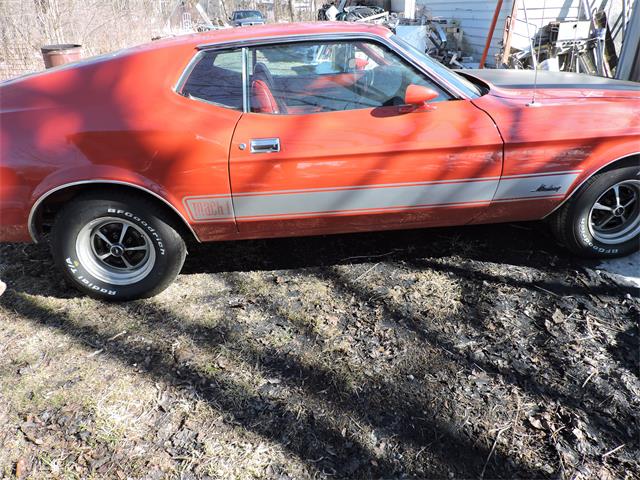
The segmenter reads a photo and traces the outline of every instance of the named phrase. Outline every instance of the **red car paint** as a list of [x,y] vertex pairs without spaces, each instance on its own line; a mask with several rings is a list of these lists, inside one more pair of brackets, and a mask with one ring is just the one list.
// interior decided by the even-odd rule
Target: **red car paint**
[[[489,92],[478,98],[441,102],[417,111],[369,109],[299,114],[293,109],[286,115],[247,113],[207,104],[179,95],[174,88],[200,45],[303,35],[365,35],[387,39],[391,33],[383,27],[346,23],[271,25],[224,30],[168,39],[96,59],[0,84],[0,241],[28,241],[37,236],[40,210],[46,199],[80,185],[129,185],[161,199],[173,208],[200,241],[301,235],[538,219],[548,215],[584,181],[607,164],[640,152],[640,93],[635,89],[568,88],[538,88],[535,106],[531,106],[532,90],[491,86]],[[280,138],[281,151],[257,156],[245,147],[253,138]],[[348,78],[331,80],[349,83]]]

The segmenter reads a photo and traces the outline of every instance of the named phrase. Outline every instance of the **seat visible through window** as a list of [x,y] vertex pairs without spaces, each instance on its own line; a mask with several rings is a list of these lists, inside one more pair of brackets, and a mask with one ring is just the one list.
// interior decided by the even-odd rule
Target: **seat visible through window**
[[355,40],[354,41],[302,42],[254,47],[249,48],[250,88],[250,111],[256,113],[281,114],[302,114],[403,105],[407,87],[412,84],[426,86],[439,92],[440,96],[433,101],[447,100],[448,96],[427,77],[388,48],[374,42]]
[[278,114],[287,112],[284,102],[280,101],[275,97],[272,89],[274,88],[273,78],[267,66],[261,62],[257,62],[254,67],[251,77],[251,111],[259,113],[263,113]]

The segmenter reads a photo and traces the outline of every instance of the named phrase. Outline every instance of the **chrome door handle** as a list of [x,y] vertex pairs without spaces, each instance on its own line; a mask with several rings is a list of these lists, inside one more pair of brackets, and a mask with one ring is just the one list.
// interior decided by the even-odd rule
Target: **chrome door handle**
[[264,138],[262,139],[253,139],[250,143],[250,147],[251,153],[261,153],[280,152],[280,138]]

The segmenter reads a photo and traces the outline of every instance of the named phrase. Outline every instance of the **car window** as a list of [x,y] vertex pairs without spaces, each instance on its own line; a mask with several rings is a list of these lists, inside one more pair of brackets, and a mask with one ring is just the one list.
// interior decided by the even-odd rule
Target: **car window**
[[258,11],[239,11],[234,13],[234,19],[238,20],[242,19],[255,18],[262,18],[262,14]]
[[420,61],[429,66],[436,74],[450,83],[471,98],[476,98],[482,96],[483,92],[471,82],[430,57],[426,53],[422,52],[406,41],[394,34],[391,39],[402,48],[408,51]]
[[287,114],[312,113],[403,105],[406,88],[411,84],[422,85],[436,90],[440,95],[433,101],[449,100],[449,96],[426,76],[385,46],[373,42],[355,40],[328,42],[306,42],[249,48],[249,103],[251,111],[259,113]]
[[184,84],[180,93],[186,96],[203,100],[242,111],[243,102],[242,81],[242,51],[239,49],[230,51],[212,51],[202,52]]

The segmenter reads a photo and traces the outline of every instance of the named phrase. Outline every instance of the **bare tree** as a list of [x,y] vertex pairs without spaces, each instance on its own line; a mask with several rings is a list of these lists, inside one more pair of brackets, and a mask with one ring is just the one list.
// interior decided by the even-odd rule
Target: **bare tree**
[[[83,45],[84,56],[91,56],[150,41],[154,37],[161,36],[168,16],[177,4],[177,0],[0,0],[0,79],[39,70],[44,67],[39,47],[47,44],[64,43],[75,43]],[[272,6],[256,0],[200,0],[200,4],[205,8],[212,19],[220,18],[226,20],[234,9],[249,8],[260,10],[267,17],[272,7],[274,21],[289,20],[309,20],[315,18],[315,0],[307,0],[303,3],[292,0],[273,0]],[[198,0],[187,0],[195,4]]]

